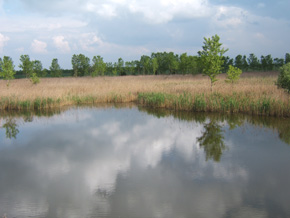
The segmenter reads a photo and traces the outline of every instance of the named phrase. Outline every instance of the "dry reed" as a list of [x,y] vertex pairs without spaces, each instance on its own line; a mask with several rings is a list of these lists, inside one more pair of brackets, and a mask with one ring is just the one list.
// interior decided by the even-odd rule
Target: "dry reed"
[[125,102],[138,102],[138,93],[161,93],[176,96],[186,93],[194,97],[200,95],[209,96],[213,99],[212,95],[225,97],[234,95],[244,99],[248,99],[252,102],[257,102],[266,99],[275,100],[285,107],[283,110],[289,110],[289,95],[282,90],[277,88],[275,84],[278,74],[273,73],[244,73],[238,83],[233,85],[225,82],[225,75],[220,75],[217,82],[214,85],[213,94],[210,89],[210,82],[208,78],[201,75],[197,75],[193,76],[189,75],[151,76],[136,76],[114,77],[99,77],[93,78],[89,77],[77,78],[42,78],[40,84],[34,85],[27,79],[23,79],[13,80],[8,88],[3,80],[0,81],[0,109],[19,109],[44,108],[85,103]]

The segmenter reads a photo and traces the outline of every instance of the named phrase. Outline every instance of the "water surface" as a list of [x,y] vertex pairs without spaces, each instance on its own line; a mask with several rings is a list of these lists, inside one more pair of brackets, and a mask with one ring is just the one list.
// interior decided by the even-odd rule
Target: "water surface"
[[135,218],[162,217],[166,218],[187,217],[290,217],[290,145],[289,120],[285,119],[209,114],[177,113],[133,107],[119,108],[114,107],[98,108],[74,108],[54,114],[46,113],[45,116],[29,114],[7,114],[1,116],[0,143],[0,216],[6,214],[7,218],[14,217],[44,217],[49,218],[78,217]]

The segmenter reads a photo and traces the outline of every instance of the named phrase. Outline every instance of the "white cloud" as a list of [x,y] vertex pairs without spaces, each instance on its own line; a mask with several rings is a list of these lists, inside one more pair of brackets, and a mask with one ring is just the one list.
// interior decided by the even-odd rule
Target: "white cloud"
[[9,42],[9,37],[6,36],[0,33],[0,51],[2,51],[2,50],[5,45],[8,40]]
[[79,42],[81,46],[81,47],[84,51],[93,52],[95,51],[98,46],[102,46],[104,43],[100,37],[99,37],[94,33],[83,33],[85,34],[81,34]]
[[31,47],[32,51],[36,53],[43,54],[47,53],[47,48],[46,50],[47,44],[47,43],[34,39],[31,45]]
[[245,10],[241,8],[235,7],[220,6],[216,8],[215,16],[213,16],[213,24],[223,28],[240,28],[242,24],[244,24],[246,16],[248,15],[248,12]]
[[148,22],[157,23],[164,23],[168,22],[172,20],[176,17],[191,18],[208,17],[211,13],[211,7],[207,0],[182,0],[178,1],[172,0],[146,0],[141,1],[129,1],[128,4],[129,10],[133,13],[139,13],[143,14],[145,18]]
[[53,37],[53,42],[57,49],[58,49],[63,53],[67,53],[71,51],[71,49],[69,45],[69,43],[70,42],[66,41],[64,36],[57,36]]

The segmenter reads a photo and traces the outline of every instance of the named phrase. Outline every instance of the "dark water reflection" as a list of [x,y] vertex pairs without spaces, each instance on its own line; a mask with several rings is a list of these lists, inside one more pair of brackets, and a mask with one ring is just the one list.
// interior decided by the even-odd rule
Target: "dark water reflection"
[[174,113],[163,110],[154,110],[132,107],[119,108],[110,107],[106,108],[78,108],[56,113],[34,114],[2,114],[0,134],[0,217],[6,213],[7,218],[14,217],[145,217],[281,217],[290,217],[290,171],[289,120],[285,119],[210,114]]

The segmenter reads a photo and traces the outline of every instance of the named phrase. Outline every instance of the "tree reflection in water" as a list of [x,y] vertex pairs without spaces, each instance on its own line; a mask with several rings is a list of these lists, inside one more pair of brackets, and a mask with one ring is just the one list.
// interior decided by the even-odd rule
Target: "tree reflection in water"
[[5,128],[6,132],[6,138],[10,139],[12,138],[16,139],[16,137],[19,132],[18,128],[17,128],[18,126],[15,119],[11,118],[7,118],[9,119],[6,119],[6,123],[2,125],[4,126],[1,127]]
[[202,147],[203,147],[206,155],[206,160],[212,159],[217,162],[219,162],[223,152],[226,148],[224,141],[222,126],[218,124],[218,122],[212,119],[209,123],[204,125],[204,131],[201,137],[198,137],[197,140],[201,148]]

